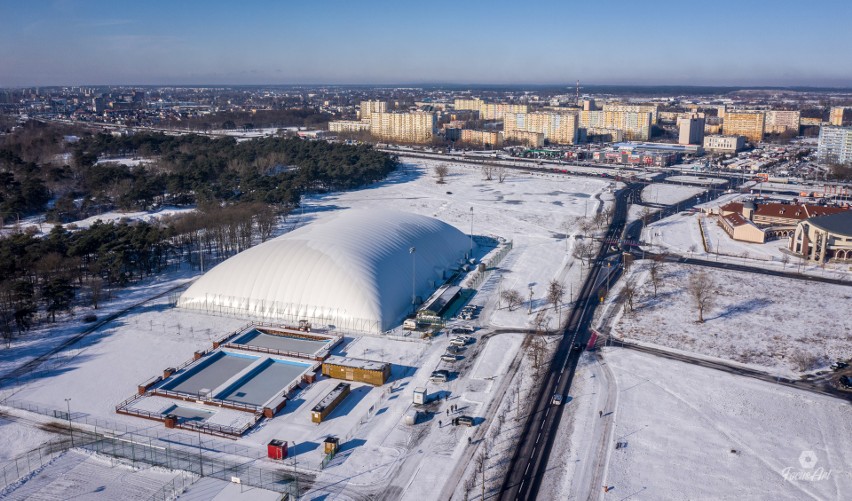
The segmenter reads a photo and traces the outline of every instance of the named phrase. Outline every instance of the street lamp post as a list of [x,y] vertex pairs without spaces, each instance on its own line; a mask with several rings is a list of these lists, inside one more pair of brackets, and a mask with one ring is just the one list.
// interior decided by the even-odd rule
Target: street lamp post
[[416,280],[416,257],[415,259],[416,248],[412,246],[409,251],[412,257],[412,294],[411,299],[412,309],[412,313],[415,313],[416,301],[416,294],[415,290]]
[[533,296],[533,285],[529,283],[529,305],[528,314],[532,314]]
[[470,210],[470,244],[469,259],[473,258],[472,250],[473,242],[473,208],[471,205]]
[[72,425],[71,422],[70,403],[71,399],[70,398],[66,398],[63,400],[65,400],[67,407],[67,417],[69,429],[69,434],[71,439],[71,443],[72,447],[74,446],[73,431]]

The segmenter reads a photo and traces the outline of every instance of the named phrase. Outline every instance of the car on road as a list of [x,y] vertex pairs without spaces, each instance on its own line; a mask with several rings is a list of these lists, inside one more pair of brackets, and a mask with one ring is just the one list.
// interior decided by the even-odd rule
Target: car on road
[[837,371],[845,368],[848,367],[848,363],[842,361],[838,361],[830,365],[830,367],[833,371]]
[[551,404],[556,406],[561,405],[563,401],[563,397],[562,395],[557,393],[553,395],[551,400]]
[[852,389],[852,376],[847,375],[840,377],[839,382],[841,386],[848,389]]
[[573,346],[573,350],[577,351],[582,350],[583,345],[581,344],[583,343],[575,343]]
[[456,418],[456,423],[459,425],[469,426],[473,426],[475,423],[474,418],[466,415],[463,415]]
[[462,335],[467,334],[471,334],[475,332],[475,328],[472,326],[458,326],[451,329],[451,333],[454,334],[458,334]]

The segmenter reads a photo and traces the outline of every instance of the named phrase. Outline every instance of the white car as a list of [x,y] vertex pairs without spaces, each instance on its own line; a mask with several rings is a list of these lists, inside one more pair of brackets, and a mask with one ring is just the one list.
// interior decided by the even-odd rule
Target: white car
[[561,405],[563,401],[563,396],[560,394],[554,394],[551,400],[551,404],[554,405]]

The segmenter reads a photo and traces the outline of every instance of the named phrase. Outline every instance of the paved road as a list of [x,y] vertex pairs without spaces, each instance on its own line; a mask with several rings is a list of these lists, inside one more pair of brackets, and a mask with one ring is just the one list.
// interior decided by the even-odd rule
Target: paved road
[[[500,500],[536,499],[547,464],[553,446],[564,407],[552,405],[551,400],[554,394],[568,395],[581,351],[573,348],[576,343],[585,344],[588,340],[588,328],[599,300],[598,291],[603,280],[616,280],[621,266],[606,266],[607,262],[619,264],[620,254],[611,255],[609,246],[603,245],[599,250],[570,315],[551,363],[545,373],[534,397],[530,414],[525,422],[521,440],[512,457],[500,494]],[[627,216],[627,209],[629,202],[640,188],[638,184],[632,184],[617,193],[614,215],[605,237],[619,239],[623,230]]]

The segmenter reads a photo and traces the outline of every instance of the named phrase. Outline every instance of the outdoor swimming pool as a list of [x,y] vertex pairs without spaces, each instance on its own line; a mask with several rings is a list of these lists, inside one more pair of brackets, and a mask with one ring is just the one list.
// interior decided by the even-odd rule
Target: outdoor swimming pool
[[195,395],[199,395],[202,390],[212,391],[223,384],[238,373],[257,361],[260,357],[218,351],[162,387],[167,390]]
[[289,335],[285,332],[277,332],[274,334],[264,332],[258,329],[252,329],[231,342],[236,345],[244,345],[250,347],[257,347],[280,351],[280,352],[299,353],[309,355],[313,355],[328,347],[332,340],[323,338],[311,339]]

